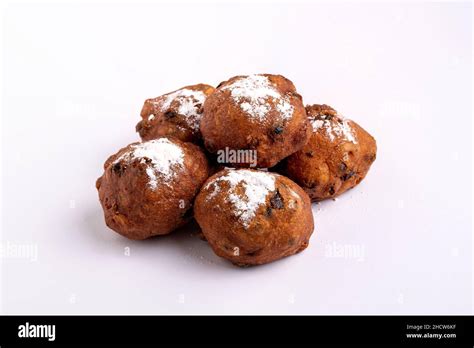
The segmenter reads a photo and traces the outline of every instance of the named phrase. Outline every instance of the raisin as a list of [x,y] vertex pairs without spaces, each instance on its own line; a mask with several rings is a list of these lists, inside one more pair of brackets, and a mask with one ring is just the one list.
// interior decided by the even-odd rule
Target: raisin
[[344,181],[346,181],[352,177],[356,174],[354,171],[350,171],[350,172],[345,174],[340,178]]
[[339,167],[341,172],[345,172],[347,168],[347,165],[343,162],[342,161]]
[[272,142],[274,142],[278,140],[281,140],[281,137],[279,136],[283,131],[283,127],[279,126],[276,127],[268,131],[268,136]]
[[125,170],[126,169],[126,165],[122,165],[119,161],[112,166],[112,168],[113,172],[118,175],[121,176]]
[[170,111],[165,112],[164,115],[167,119],[170,119],[176,117],[176,113],[175,112],[170,110]]
[[331,114],[322,114],[321,117],[321,119],[325,120],[329,120],[329,121],[333,119],[333,115]]
[[310,152],[306,152],[305,155],[308,157],[312,157],[310,158],[314,157],[314,152],[312,151],[308,151]]
[[331,185],[329,188],[329,194],[332,195],[336,192],[335,191],[334,186]]
[[281,134],[283,131],[283,127],[279,126],[275,128],[274,131],[275,134]]
[[283,200],[278,190],[277,190],[273,197],[270,200],[270,204],[273,209],[283,209],[284,207]]

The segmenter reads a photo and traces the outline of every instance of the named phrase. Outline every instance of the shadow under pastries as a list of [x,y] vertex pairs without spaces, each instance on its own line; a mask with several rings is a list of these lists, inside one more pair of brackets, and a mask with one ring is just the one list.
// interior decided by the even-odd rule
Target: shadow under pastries
[[134,256],[142,250],[143,254],[150,255],[150,249],[154,249],[157,253],[162,252],[169,254],[175,252],[180,254],[189,260],[205,267],[215,267],[239,270],[240,268],[233,265],[229,262],[215,255],[208,243],[200,237],[201,230],[197,222],[193,219],[184,226],[167,235],[157,236],[144,240],[130,240],[120,235],[106,226],[103,212],[99,204],[84,213],[80,222],[83,227],[80,230],[86,238],[86,242],[93,243],[94,248],[106,250],[129,247],[135,250]]

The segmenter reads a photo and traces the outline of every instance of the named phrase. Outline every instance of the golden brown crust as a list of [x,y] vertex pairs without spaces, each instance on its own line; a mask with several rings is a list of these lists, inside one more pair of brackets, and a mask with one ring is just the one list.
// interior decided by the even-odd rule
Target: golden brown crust
[[333,108],[326,105],[313,105],[306,107],[308,117],[316,129],[307,144],[299,151],[290,156],[282,162],[281,171],[303,187],[313,201],[317,201],[335,197],[355,186],[365,177],[376,157],[376,142],[374,138],[354,121],[342,119]]
[[[209,96],[204,104],[204,112],[201,122],[201,130],[206,148],[212,153],[228,148],[232,150],[255,150],[257,158],[257,167],[272,167],[282,159],[300,149],[307,141],[312,133],[306,115],[301,96],[297,92],[292,82],[280,75],[261,74],[263,75],[237,76],[219,84],[214,93]],[[238,102],[232,94],[232,88],[236,82],[253,76],[263,76],[267,78],[272,89],[281,96],[281,98],[263,97],[260,107],[267,110],[261,118],[252,116],[255,112],[250,106],[252,101],[247,97],[242,97]],[[236,167],[242,166],[249,167],[249,163],[227,162],[228,165]],[[289,107],[294,111],[286,118],[287,113],[281,112]],[[282,99],[285,107],[280,108]]]
[[[313,218],[310,199],[307,195],[299,186],[289,179],[283,176],[268,172],[259,172],[274,178],[274,190],[268,192],[263,203],[256,209],[254,217],[249,220],[247,225],[242,222],[242,211],[238,211],[234,202],[230,199],[232,195],[242,197],[245,189],[242,182],[232,187],[229,182],[220,180],[228,174],[230,170],[226,169],[209,178],[196,198],[194,209],[195,217],[200,226],[205,237],[217,255],[227,259],[238,266],[245,266],[263,264],[300,252],[306,248],[314,228]],[[253,170],[239,169],[238,171],[247,171],[258,172]]]
[[199,147],[190,143],[185,143],[175,139],[169,140],[183,150],[184,157],[183,164],[175,172],[175,176],[168,182],[158,182],[155,188],[150,186],[150,178],[147,172],[150,168],[150,158],[128,160],[124,155],[128,154],[137,143],[131,144],[109,157],[104,166],[104,173],[96,182],[100,201],[102,205],[107,226],[118,233],[130,239],[145,239],[157,235],[167,234],[186,223],[192,216],[192,206],[194,198],[203,183],[209,175],[209,166],[205,155]]
[[[139,134],[142,140],[146,141],[164,136],[173,137],[186,142],[201,143],[201,136],[199,126],[200,119],[202,115],[202,104],[206,98],[214,91],[214,87],[204,84],[187,86],[173,92],[155,98],[147,99],[144,104],[141,113],[142,120],[136,126],[136,130]],[[192,93],[188,93],[184,96],[175,94],[184,90],[201,92],[203,94],[197,94],[193,96]]]

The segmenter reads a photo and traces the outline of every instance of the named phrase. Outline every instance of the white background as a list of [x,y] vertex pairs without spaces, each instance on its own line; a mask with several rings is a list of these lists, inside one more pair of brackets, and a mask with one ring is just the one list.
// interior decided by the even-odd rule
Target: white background
[[[192,313],[329,314],[419,314],[472,313],[471,89],[471,5],[467,3],[376,4],[372,3],[275,4],[250,2],[230,5],[205,4],[57,3],[31,5],[10,3],[3,6],[2,151],[2,246],[37,246],[37,260],[3,252],[1,272],[1,312],[10,314],[29,313],[47,314],[102,313],[171,314]],[[316,229],[306,252],[266,265],[242,270],[215,256],[207,244],[192,235],[193,228],[166,237],[134,243],[106,228],[94,185],[106,158],[122,146],[139,139],[134,130],[143,101],[189,84],[206,83],[215,85],[233,75],[265,72],[283,74],[294,82],[306,103],[327,103],[371,132],[378,141],[378,158],[363,183],[338,199],[313,206]]]

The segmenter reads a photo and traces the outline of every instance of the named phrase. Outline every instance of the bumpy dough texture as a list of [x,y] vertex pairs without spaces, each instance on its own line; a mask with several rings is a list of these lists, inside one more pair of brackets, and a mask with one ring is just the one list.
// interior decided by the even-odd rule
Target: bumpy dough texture
[[334,109],[326,105],[312,105],[306,107],[307,114],[313,129],[313,133],[308,143],[299,151],[290,156],[282,162],[281,171],[304,188],[313,201],[317,201],[335,197],[355,186],[365,177],[376,157],[376,142],[374,138],[354,121],[345,119],[338,115]]
[[186,223],[192,216],[192,203],[200,188],[209,175],[209,166],[205,155],[199,147],[190,143],[185,143],[175,139],[162,138],[148,142],[131,144],[109,157],[104,166],[104,174],[98,179],[96,183],[107,226],[127,238],[140,240],[157,235],[167,234]]
[[314,228],[313,216],[309,197],[299,186],[289,179],[278,174],[247,169],[226,169],[209,178],[196,198],[194,209],[194,215],[205,237],[217,255],[226,259],[239,266],[246,266],[264,264],[300,252],[306,248]]
[[176,91],[151,99],[146,100],[141,111],[142,120],[137,124],[136,129],[142,140],[150,140],[165,136],[173,137],[186,142],[200,143],[201,139],[201,134],[199,129],[199,125],[202,114],[202,107],[205,100],[214,90],[214,87],[204,84],[199,84],[184,87]]
[[[209,152],[214,153],[227,148],[235,151],[242,150],[255,150],[257,158],[257,167],[264,168],[272,167],[285,157],[301,149],[311,135],[311,130],[306,115],[301,96],[297,92],[292,82],[284,77],[279,75],[261,74],[263,75],[236,76],[220,84],[204,103],[204,112],[201,122],[201,131],[205,145]],[[226,164],[236,167],[250,167],[248,161],[235,161],[229,160]]]

